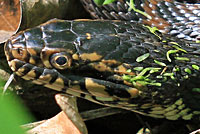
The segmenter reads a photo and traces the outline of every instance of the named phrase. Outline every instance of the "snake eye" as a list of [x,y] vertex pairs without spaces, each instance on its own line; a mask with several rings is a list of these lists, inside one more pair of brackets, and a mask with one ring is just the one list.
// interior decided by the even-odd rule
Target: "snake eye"
[[64,52],[60,52],[62,53],[56,53],[51,56],[50,61],[53,66],[58,69],[65,69],[70,67],[72,62],[72,58],[71,57],[68,53]]

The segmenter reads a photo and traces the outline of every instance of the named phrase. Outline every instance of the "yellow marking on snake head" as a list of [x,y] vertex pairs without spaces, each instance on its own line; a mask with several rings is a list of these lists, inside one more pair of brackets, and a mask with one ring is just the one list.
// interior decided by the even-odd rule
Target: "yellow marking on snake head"
[[139,91],[135,88],[132,88],[128,90],[128,91],[131,96],[131,98],[135,98],[139,95]]
[[91,34],[90,33],[86,33],[86,39],[90,40],[91,38]]
[[86,88],[91,94],[92,94],[96,96],[103,97],[110,97],[110,95],[105,91],[106,87],[97,83],[95,83],[92,79],[88,78],[85,80]]
[[75,54],[72,55],[72,59],[75,60],[79,60],[79,55],[75,53]]
[[59,78],[57,78],[55,82],[54,81],[53,86],[54,84],[60,87],[60,88],[64,88],[64,83],[63,79]]
[[86,92],[82,91],[80,85],[72,85],[74,86],[70,87],[70,90],[80,93],[84,93]]
[[95,53],[84,53],[80,55],[80,57],[82,60],[86,60],[95,61],[99,60],[103,57],[102,56],[97,54],[98,53],[93,52]]
[[32,83],[34,83],[38,85],[42,85],[44,83],[37,81],[39,80],[33,80]]
[[30,71],[25,75],[34,79],[36,76],[35,70],[32,70]]
[[35,64],[36,63],[34,59],[31,57],[30,56],[29,63],[31,64]]
[[45,86],[45,87],[56,90],[57,91],[61,91],[62,88],[56,86],[52,84],[47,84],[43,86]]
[[19,76],[23,76],[24,75],[19,72],[15,72],[15,74]]
[[45,75],[41,75],[38,80],[43,82],[44,83],[48,83],[51,79],[51,75],[49,74]]
[[120,62],[115,60],[104,60],[103,58],[102,63],[104,63],[108,65],[113,65],[120,64]]
[[108,71],[109,72],[113,72],[112,69],[103,63],[101,62],[97,63],[91,63],[90,65],[97,70],[103,72]]
[[20,68],[19,67],[18,72],[23,74],[23,73],[25,69],[26,68]]

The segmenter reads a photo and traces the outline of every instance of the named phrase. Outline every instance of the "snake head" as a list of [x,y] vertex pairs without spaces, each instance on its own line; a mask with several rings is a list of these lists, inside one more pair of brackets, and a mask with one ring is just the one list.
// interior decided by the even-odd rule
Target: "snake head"
[[[94,102],[110,106],[122,108],[134,111],[157,118],[166,118],[174,120],[181,117],[186,118],[189,113],[183,114],[182,113],[186,107],[183,99],[189,94],[193,94],[189,88],[199,89],[194,83],[192,79],[197,78],[199,81],[199,55],[196,54],[198,49],[192,45],[188,46],[176,39],[177,43],[169,39],[165,40],[159,40],[165,37],[154,35],[147,28],[142,26],[137,23],[131,22],[99,21],[74,21],[52,20],[48,22],[32,29],[21,32],[9,39],[5,46],[5,52],[9,65],[14,72],[23,79],[32,81],[33,83],[76,96],[84,98]],[[196,102],[195,108],[199,109],[198,98]],[[181,113],[171,116],[170,112],[177,112]],[[180,106],[181,109],[176,108]],[[169,107],[172,109],[167,109]]]

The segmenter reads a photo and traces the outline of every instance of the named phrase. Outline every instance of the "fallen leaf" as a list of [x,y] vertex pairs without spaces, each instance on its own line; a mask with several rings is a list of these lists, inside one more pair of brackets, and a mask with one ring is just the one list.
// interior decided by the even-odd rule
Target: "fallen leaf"
[[69,118],[63,111],[61,112],[52,118],[47,120],[47,121],[36,127],[32,129],[27,132],[29,134],[81,134],[80,132]]
[[0,31],[0,43],[2,43],[4,42],[14,34],[15,34],[19,27],[21,20],[21,13],[20,0],[0,0]]

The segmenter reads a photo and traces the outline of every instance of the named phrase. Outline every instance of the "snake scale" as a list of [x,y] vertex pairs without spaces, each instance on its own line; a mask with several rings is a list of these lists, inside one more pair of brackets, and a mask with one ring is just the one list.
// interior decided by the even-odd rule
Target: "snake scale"
[[[155,118],[165,118],[171,120],[176,120],[180,119],[189,120],[195,117],[199,117],[200,111],[200,87],[199,83],[200,79],[200,47],[198,41],[200,38],[200,4],[185,4],[169,0],[151,0],[131,1],[120,0],[104,6],[97,6],[93,0],[82,0],[82,3],[94,18],[105,19],[118,19],[116,20],[77,20],[71,21],[54,19],[34,28],[19,32],[8,40],[5,46],[5,52],[9,65],[15,74],[26,80],[32,81],[33,83],[89,100],[93,102],[108,106],[122,108]],[[160,32],[156,31],[152,31],[152,27],[156,27]],[[131,11],[131,4],[134,5]]]

